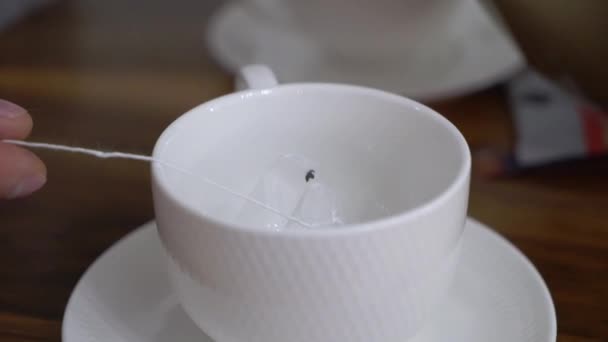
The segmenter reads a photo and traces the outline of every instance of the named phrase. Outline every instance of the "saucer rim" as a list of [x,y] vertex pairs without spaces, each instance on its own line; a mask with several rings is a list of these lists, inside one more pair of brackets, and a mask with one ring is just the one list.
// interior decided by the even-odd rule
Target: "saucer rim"
[[557,316],[554,302],[546,282],[537,268],[527,256],[513,243],[494,229],[478,220],[471,217],[467,217],[467,224],[472,224],[478,232],[483,234],[485,233],[489,235],[499,243],[502,242],[512,253],[525,266],[528,271],[527,273],[532,277],[535,283],[540,285],[540,289],[544,300],[547,304],[545,308],[548,311],[550,328],[551,332],[549,337],[549,341],[554,342],[557,340]]
[[[525,265],[528,274],[539,287],[542,293],[543,299],[546,304],[543,311],[546,311],[550,329],[548,342],[555,342],[557,339],[557,319],[555,305],[547,285],[539,271],[524,253],[505,237],[485,224],[469,216],[466,221],[465,226],[468,230],[472,229],[476,230],[475,234],[487,234],[498,243],[502,243],[518,261]],[[78,281],[71,293],[62,317],[61,332],[61,342],[76,342],[69,340],[67,327],[68,321],[74,319],[70,313],[75,311],[74,302],[77,294],[84,285],[84,281],[106,257],[116,249],[121,248],[124,243],[128,240],[151,229],[156,229],[156,220],[151,220],[137,227],[112,244],[101,253],[87,268]]]

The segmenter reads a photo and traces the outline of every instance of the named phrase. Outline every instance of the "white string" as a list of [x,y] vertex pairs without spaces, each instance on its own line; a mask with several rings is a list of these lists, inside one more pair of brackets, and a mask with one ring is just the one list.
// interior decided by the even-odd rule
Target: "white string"
[[139,160],[152,162],[157,160],[150,156],[119,152],[109,152],[79,147],[74,147],[70,146],[35,142],[28,142],[19,140],[5,139],[2,142],[26,147],[46,149],[91,155],[101,159],[117,158]]
[[282,217],[288,220],[310,228],[314,225],[303,221],[296,217],[283,213],[277,209],[270,206],[260,201],[235,191],[223,185],[212,180],[194,173],[193,172],[149,156],[115,151],[103,151],[80,147],[71,146],[36,142],[28,142],[19,140],[5,139],[2,142],[25,147],[35,148],[74,153],[90,155],[102,159],[125,159],[159,163],[158,164],[175,170],[191,176],[195,178],[218,188],[235,196],[245,200]]

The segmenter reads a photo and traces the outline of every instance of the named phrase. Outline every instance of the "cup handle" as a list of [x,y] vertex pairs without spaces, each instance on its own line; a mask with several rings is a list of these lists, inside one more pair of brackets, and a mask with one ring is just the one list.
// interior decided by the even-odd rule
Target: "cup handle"
[[259,64],[249,65],[245,66],[240,69],[236,78],[235,87],[237,91],[249,89],[251,90],[256,89],[262,89],[271,88],[277,86],[278,82],[272,70],[268,66]]

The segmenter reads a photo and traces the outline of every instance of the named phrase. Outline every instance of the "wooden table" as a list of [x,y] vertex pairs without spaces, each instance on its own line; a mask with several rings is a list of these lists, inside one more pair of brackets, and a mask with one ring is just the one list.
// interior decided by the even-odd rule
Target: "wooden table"
[[[63,1],[0,34],[0,97],[22,104],[29,109],[36,121],[32,140],[56,142],[150,154],[157,137],[165,127],[181,113],[199,103],[230,91],[232,78],[210,60],[204,48],[203,37],[206,19],[218,3],[199,0],[171,2],[162,0],[86,0],[82,1]],[[129,161],[104,162],[84,156],[39,152],[49,169],[49,181],[44,190],[27,199],[0,203],[0,341],[59,341],[62,315],[71,291],[85,270],[97,256],[125,234],[153,218],[148,164]],[[608,163],[605,159],[546,168],[510,178],[488,179],[475,176],[472,184],[470,214],[493,227],[514,242],[535,263],[547,282],[557,306],[559,341],[608,341]],[[460,127],[474,149],[484,146],[508,147],[512,142],[509,115],[501,91],[494,89],[460,99],[432,104]]]

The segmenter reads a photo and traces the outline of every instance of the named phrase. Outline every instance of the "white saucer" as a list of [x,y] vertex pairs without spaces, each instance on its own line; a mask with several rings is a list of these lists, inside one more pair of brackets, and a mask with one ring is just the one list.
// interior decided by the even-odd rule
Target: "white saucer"
[[[171,290],[165,271],[165,261],[154,223],[148,223],[118,242],[101,256],[87,271],[80,280],[70,298],[64,317],[62,332],[64,342],[144,342],[212,342],[183,312]],[[556,321],[554,308],[551,297],[543,280],[528,259],[506,240],[476,221],[469,219],[463,241],[463,252],[451,292],[436,319],[429,323],[419,335],[409,342],[449,341],[454,342],[554,342],[556,338]]]
[[235,71],[241,66],[253,63],[261,63],[269,65],[283,82],[328,82],[351,83],[393,91],[420,100],[432,100],[463,95],[488,87],[509,78],[524,67],[524,59],[510,37],[503,32],[476,0],[465,0],[454,14],[452,20],[432,29],[420,30],[425,36],[424,42],[408,51],[408,55],[392,64],[381,61],[350,62],[346,58],[337,59],[325,56],[315,43],[305,36],[293,30],[274,26],[250,13],[238,2],[234,2],[220,9],[212,19],[207,39],[211,51],[219,62],[228,70]]

